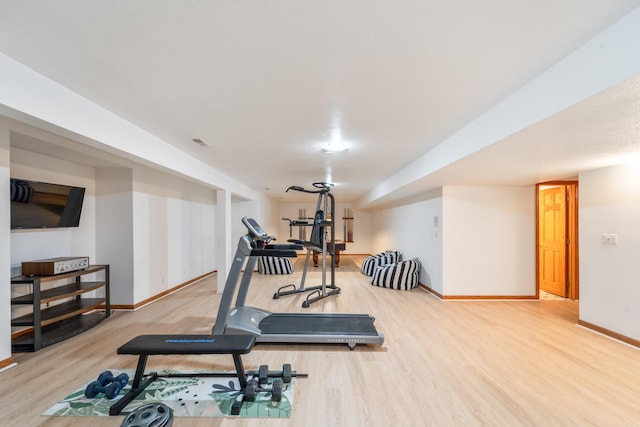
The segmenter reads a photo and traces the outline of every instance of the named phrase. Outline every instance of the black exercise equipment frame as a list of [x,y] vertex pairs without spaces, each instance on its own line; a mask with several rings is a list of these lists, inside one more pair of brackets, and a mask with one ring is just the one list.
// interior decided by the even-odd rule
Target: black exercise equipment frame
[[[307,250],[302,277],[299,288],[292,284],[280,287],[273,295],[273,299],[278,299],[283,296],[309,292],[302,304],[302,308],[308,308],[313,303],[340,293],[341,289],[336,285],[335,276],[335,199],[331,191],[334,184],[323,182],[315,182],[311,184],[318,190],[309,190],[299,186],[290,186],[286,191],[292,190],[312,194],[318,194],[318,198],[313,223],[297,223],[296,226],[313,226],[309,242],[295,239],[288,239],[288,242],[304,246]],[[322,284],[317,286],[305,287],[306,272],[310,263],[311,255],[314,250],[322,253]],[[327,254],[330,254],[330,284],[326,284],[326,262]],[[327,226],[330,230],[330,243],[327,244],[326,231]],[[329,215],[326,209],[330,207]],[[330,213],[331,220],[327,220]],[[289,220],[291,228],[293,222]],[[330,200],[330,206],[326,201]],[[292,290],[285,290],[292,287]]]

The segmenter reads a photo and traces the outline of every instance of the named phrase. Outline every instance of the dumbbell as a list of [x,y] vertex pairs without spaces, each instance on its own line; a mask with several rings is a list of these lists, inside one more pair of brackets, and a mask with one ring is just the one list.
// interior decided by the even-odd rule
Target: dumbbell
[[104,371],[98,376],[97,380],[101,385],[105,386],[113,382],[118,382],[123,389],[128,383],[129,377],[126,373],[122,373],[117,376],[114,376],[111,371]]
[[93,381],[86,387],[85,392],[85,396],[88,398],[95,398],[98,394],[103,393],[107,399],[112,399],[116,397],[119,393],[122,388],[119,382],[113,382],[108,384],[104,386],[97,381]]
[[[267,384],[268,379],[269,377],[282,378],[283,383],[287,384],[291,382],[292,377],[306,377],[308,374],[296,373],[292,372],[291,364],[285,363],[282,368],[282,371],[269,371],[268,365],[260,365],[259,369],[257,373],[259,384],[262,385]],[[255,371],[249,371],[249,374],[256,376]]]
[[97,380],[90,383],[85,390],[85,396],[88,398],[95,398],[98,394],[103,393],[107,399],[112,399],[116,397],[122,389],[127,385],[129,377],[126,373],[122,373],[119,375],[114,377],[111,371],[105,371],[99,375]]
[[262,388],[258,380],[252,379],[249,380],[244,390],[244,396],[243,400],[251,402],[255,401],[257,393],[264,392],[271,392],[271,401],[275,403],[280,402],[282,398],[283,388],[283,382],[281,378],[276,378],[272,383],[270,388]]

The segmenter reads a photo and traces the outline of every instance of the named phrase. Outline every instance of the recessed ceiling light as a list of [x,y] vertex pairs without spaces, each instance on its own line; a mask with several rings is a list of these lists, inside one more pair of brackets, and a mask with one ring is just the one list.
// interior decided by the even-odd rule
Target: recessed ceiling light
[[332,141],[324,146],[322,149],[325,153],[337,153],[342,152],[347,150],[347,148],[345,144],[341,141],[337,141],[337,142]]
[[203,140],[199,138],[193,138],[192,141],[201,146],[208,146],[208,144]]
[[341,131],[338,127],[334,127],[332,130],[331,140],[327,143],[322,146],[322,150],[326,153],[335,153],[342,152],[347,150],[347,146],[342,139],[341,135]]

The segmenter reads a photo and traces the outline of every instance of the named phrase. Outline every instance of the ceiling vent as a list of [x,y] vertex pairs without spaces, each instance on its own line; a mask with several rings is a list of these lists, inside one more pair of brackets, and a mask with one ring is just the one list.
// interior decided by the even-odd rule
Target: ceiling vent
[[199,138],[193,138],[192,141],[199,145],[205,147],[209,145],[203,140]]

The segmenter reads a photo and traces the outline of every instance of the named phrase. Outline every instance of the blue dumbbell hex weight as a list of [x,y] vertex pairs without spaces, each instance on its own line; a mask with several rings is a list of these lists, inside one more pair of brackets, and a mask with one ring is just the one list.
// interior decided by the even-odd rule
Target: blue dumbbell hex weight
[[129,378],[126,373],[122,373],[114,377],[111,371],[104,371],[98,376],[97,380],[90,383],[85,390],[85,396],[88,398],[95,398],[98,394],[103,393],[107,399],[112,399],[116,397],[123,388],[127,385]]

